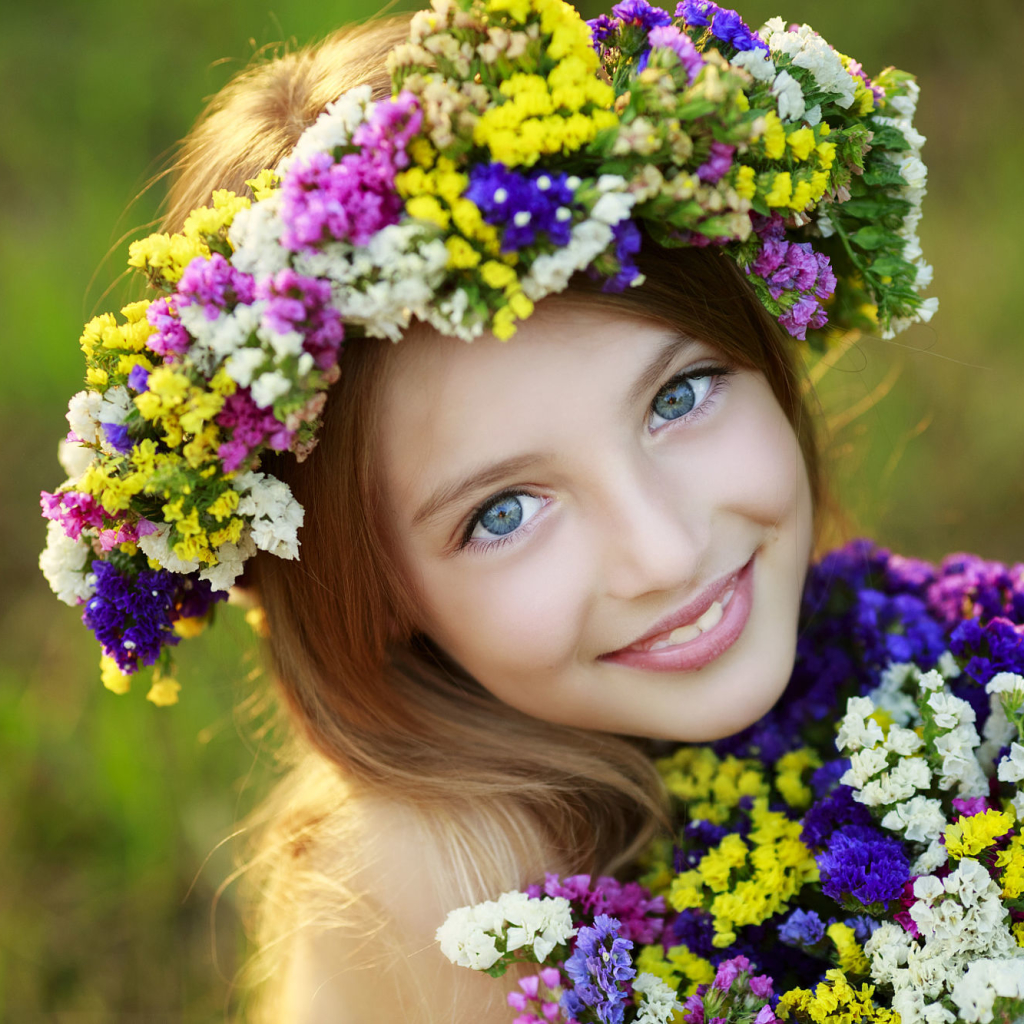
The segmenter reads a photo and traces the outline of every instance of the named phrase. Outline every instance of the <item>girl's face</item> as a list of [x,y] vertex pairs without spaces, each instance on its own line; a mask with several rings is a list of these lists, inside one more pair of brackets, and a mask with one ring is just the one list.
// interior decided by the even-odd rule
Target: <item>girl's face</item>
[[781,694],[793,666],[800,599],[813,537],[810,486],[797,439],[763,374],[731,364],[715,348],[648,321],[555,299],[542,303],[507,344],[487,335],[470,344],[422,329],[397,345],[383,400],[380,441],[385,490],[400,558],[422,615],[418,626],[499,699],[534,717],[584,728],[675,740],[705,741],[737,732],[764,714]]

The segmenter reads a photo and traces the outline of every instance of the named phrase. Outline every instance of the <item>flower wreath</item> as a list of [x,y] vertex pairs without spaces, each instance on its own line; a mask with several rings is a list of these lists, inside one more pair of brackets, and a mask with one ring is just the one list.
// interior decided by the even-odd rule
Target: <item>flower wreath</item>
[[253,198],[221,190],[188,217],[180,234],[155,234],[130,246],[129,265],[144,271],[158,296],[97,317],[85,326],[86,388],[71,398],[61,460],[69,479],[41,499],[49,537],[39,564],[59,599],[83,608],[83,620],[102,644],[102,682],[117,693],[143,665],[156,668],[149,698],[159,705],[178,699],[169,648],[202,628],[256,550],[297,558],[303,511],[285,484],[260,470],[261,452],[290,450],[301,460],[313,447],[327,389],[338,378],[341,342],[364,336],[397,340],[413,318],[468,341],[488,330],[504,341],[543,296],[561,291],[582,270],[613,291],[643,284],[634,260],[644,231],[661,246],[718,246],[742,268],[760,300],[792,336],[822,345],[829,334],[859,326],[891,334],[932,316],[938,302],[918,294],[932,278],[916,236],[927,171],[918,156],[924,138],[911,126],[918,90],[911,75],[889,68],[873,80],[809,28],[773,19],[756,32],[710,0],[682,0],[674,16],[641,0],[625,0],[589,23],[563,0],[435,0],[412,18],[410,39],[388,55],[394,94],[374,103],[369,86],[354,87],[328,106],[279,166],[247,182]]

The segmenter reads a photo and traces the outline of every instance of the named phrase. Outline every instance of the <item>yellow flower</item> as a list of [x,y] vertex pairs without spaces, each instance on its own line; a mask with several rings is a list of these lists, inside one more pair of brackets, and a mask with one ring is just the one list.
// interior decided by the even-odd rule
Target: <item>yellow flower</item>
[[959,859],[965,856],[972,857],[993,844],[996,839],[1006,834],[1013,825],[1014,817],[1012,813],[989,809],[983,813],[968,817],[960,816],[957,822],[946,827],[945,834],[945,845],[950,856]]
[[181,688],[179,682],[172,678],[163,676],[159,669],[155,669],[153,681],[150,689],[145,698],[160,707],[169,706],[178,703],[178,694]]
[[104,369],[97,367],[88,367],[86,374],[86,382],[96,388],[104,388],[108,382],[108,374]]
[[799,181],[796,186],[790,199],[787,205],[791,208],[798,211],[804,211],[811,201],[812,191],[811,183],[807,181]]
[[514,315],[509,305],[501,306],[495,313],[492,322],[491,330],[495,337],[502,341],[507,340],[515,334],[516,330],[514,323]]
[[245,184],[252,190],[256,200],[261,201],[269,197],[280,184],[280,179],[271,169],[264,169],[254,178],[245,180]]
[[824,171],[830,170],[835,159],[836,147],[835,143],[825,141],[818,143],[815,149],[820,169]]
[[487,10],[495,13],[502,12],[507,13],[511,19],[520,23],[525,23],[531,11],[531,5],[530,0],[488,0]]
[[130,690],[130,676],[121,672],[114,658],[104,654],[100,659],[101,680],[104,687],[116,694],[125,694]]
[[479,269],[480,276],[485,283],[494,289],[500,289],[517,280],[517,276],[514,269],[503,263],[492,260],[483,263]]
[[225,527],[209,533],[209,542],[212,548],[219,548],[223,543],[230,543],[237,544],[240,538],[245,524],[244,520],[237,518],[232,518]]
[[839,962],[840,969],[848,974],[867,975],[870,971],[870,966],[860,945],[857,941],[853,930],[849,925],[839,922],[835,922],[827,928],[826,933],[835,945]]
[[755,175],[754,168],[744,165],[737,165],[734,187],[737,193],[741,198],[749,200],[753,198],[756,192]]
[[807,127],[803,127],[789,134],[786,138],[786,144],[792,149],[794,157],[800,161],[806,160],[815,147],[815,139],[813,130]]
[[221,492],[219,496],[207,506],[206,510],[207,514],[221,521],[227,517],[237,508],[239,501],[239,493],[233,489],[229,488]]
[[769,111],[765,117],[764,141],[766,156],[771,159],[779,159],[784,155],[786,144],[786,133],[781,121],[777,114],[773,111]]
[[427,221],[433,223],[442,228],[447,228],[450,220],[450,213],[442,207],[435,196],[423,194],[406,201],[406,211],[410,217]]
[[462,236],[452,235],[445,239],[445,245],[449,252],[447,266],[451,268],[460,269],[472,268],[480,262],[481,256]]
[[995,866],[1005,868],[1000,877],[1003,897],[1013,899],[1019,898],[1024,891],[1024,837],[1017,833],[1011,840],[1008,846],[998,854]]
[[207,620],[203,617],[188,617],[176,619],[173,624],[173,630],[179,636],[185,639],[191,639],[201,634],[204,630],[207,624]]
[[790,172],[778,172],[774,178],[771,189],[765,197],[765,201],[769,207],[788,206],[792,195],[792,184]]

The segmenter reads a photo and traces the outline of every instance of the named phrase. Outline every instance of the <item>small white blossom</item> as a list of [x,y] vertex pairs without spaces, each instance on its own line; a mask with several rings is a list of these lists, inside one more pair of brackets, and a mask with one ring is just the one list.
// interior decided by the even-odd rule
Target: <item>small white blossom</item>
[[951,996],[960,1012],[960,1018],[968,1024],[987,1024],[992,1021],[995,998],[1024,999],[1024,949],[1009,959],[979,959],[970,963],[963,975],[952,987]]
[[47,543],[39,558],[39,567],[56,596],[64,603],[73,606],[88,600],[95,593],[95,576],[85,571],[86,562],[93,556],[91,546],[81,538],[76,541],[67,536],[59,523],[51,520],[47,525]]
[[169,542],[170,524],[159,524],[155,531],[138,539],[138,547],[150,558],[158,562],[161,567],[171,572],[186,574],[196,571],[199,567],[199,562],[195,560],[182,560],[172,550]]
[[1024,676],[1007,672],[1002,672],[993,676],[985,686],[986,692],[990,694],[1011,693],[1015,691],[1024,691]]
[[639,973],[632,983],[634,991],[642,995],[638,1014],[634,1024],[666,1024],[673,1019],[674,1012],[683,1008],[681,1003],[677,1000],[675,991],[665,982],[653,975],[646,973]]
[[203,568],[199,574],[200,578],[209,581],[213,591],[227,591],[241,574],[246,560],[256,553],[256,546],[248,529],[241,536],[237,545],[229,542],[220,545],[215,552],[217,563]]
[[58,461],[68,477],[66,483],[71,484],[77,481],[96,457],[96,451],[81,444],[67,440],[62,438],[58,444]]
[[1009,782],[1018,782],[1024,779],[1024,746],[1014,741],[1009,754],[1000,761],[997,772],[997,777],[1000,781]]
[[776,77],[776,68],[768,52],[759,48],[744,51],[740,51],[734,55],[730,62],[733,66],[741,68],[749,73],[757,82],[770,82]]
[[771,89],[772,94],[778,100],[778,113],[781,120],[785,122],[790,122],[802,118],[806,108],[804,94],[798,81],[787,71],[783,70],[776,76]]
[[100,428],[99,412],[104,398],[98,391],[81,390],[71,397],[66,416],[71,431],[84,443],[98,445],[103,438]]
[[915,664],[907,662],[890,662],[881,674],[878,685],[868,694],[875,706],[887,712],[898,726],[905,726],[919,719],[918,709],[912,695],[904,690],[904,686],[910,679],[916,679],[919,674]]
[[298,558],[299,543],[296,530],[303,524],[304,512],[285,483],[275,478],[259,472],[247,472],[237,476],[234,485],[241,495],[237,511],[239,515],[250,518],[252,538],[258,548],[284,558]]
[[840,780],[843,785],[851,786],[857,789],[863,788],[870,778],[886,769],[888,762],[888,752],[883,748],[877,748],[857,751],[851,755],[851,766],[843,775]]
[[924,741],[914,730],[905,728],[894,724],[889,729],[885,742],[885,747],[890,751],[904,757],[913,754],[921,748]]
[[920,674],[918,682],[919,687],[922,693],[928,691],[944,689],[945,681],[942,674],[934,669],[928,672]]
[[291,387],[291,382],[281,371],[275,370],[269,372],[265,372],[253,381],[250,391],[252,398],[256,405],[262,408],[270,407],[277,398],[287,393]]
[[895,807],[884,816],[881,823],[883,827],[895,831],[903,832],[908,840],[920,842],[929,842],[941,836],[946,826],[946,817],[941,804],[937,799],[917,795]]
[[847,709],[840,726],[835,744],[839,750],[855,751],[862,748],[870,748],[883,741],[884,736],[880,725],[869,717],[875,710],[875,706],[870,699],[863,697],[853,697],[847,702]]

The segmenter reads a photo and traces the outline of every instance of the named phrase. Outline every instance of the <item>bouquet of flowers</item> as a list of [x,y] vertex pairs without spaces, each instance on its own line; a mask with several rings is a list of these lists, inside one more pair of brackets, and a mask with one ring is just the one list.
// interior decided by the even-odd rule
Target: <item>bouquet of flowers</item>
[[895,556],[861,540],[827,556],[812,569],[806,586],[797,660],[790,684],[776,708],[742,733],[708,746],[683,745],[657,763],[672,801],[674,832],[646,851],[638,883],[549,876],[543,886],[451,914],[438,933],[442,949],[454,962],[498,975],[520,960],[542,965],[509,999],[519,1024],[541,1021],[718,1024],[769,1024],[777,1019],[830,1024],[870,1021],[935,1024],[1018,1020],[1024,1013],[1024,567],[1008,567],[964,555],[951,556],[939,567]]

